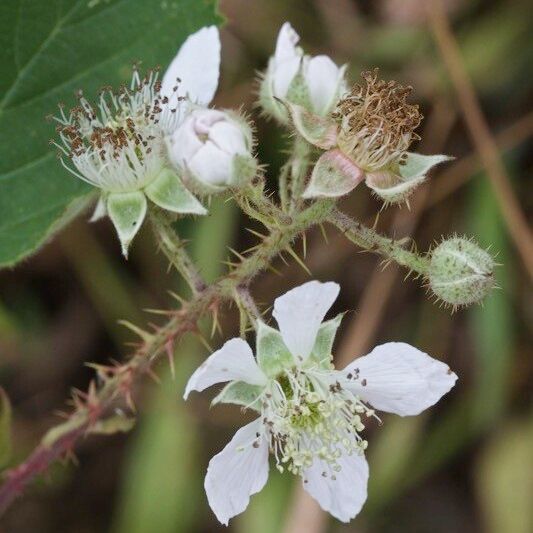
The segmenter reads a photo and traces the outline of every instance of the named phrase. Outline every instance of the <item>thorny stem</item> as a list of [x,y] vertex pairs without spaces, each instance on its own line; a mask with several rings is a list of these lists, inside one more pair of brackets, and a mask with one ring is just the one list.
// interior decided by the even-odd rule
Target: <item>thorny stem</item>
[[193,262],[185,250],[185,244],[173,229],[171,225],[171,221],[166,213],[161,210],[152,209],[150,212],[150,220],[158,243],[160,247],[169,261],[183,277],[189,285],[195,295],[205,289],[206,285]]
[[423,275],[427,274],[429,266],[429,260],[426,256],[418,254],[416,251],[406,249],[400,242],[381,235],[373,230],[354,220],[345,214],[335,209],[327,220],[332,224],[339,228],[350,241],[362,248],[366,250],[375,252],[419,274]]
[[250,321],[253,327],[257,328],[257,321],[262,316],[248,288],[249,287],[242,286],[236,288],[235,295],[235,299],[238,305],[241,316],[240,334],[244,337],[248,321]]
[[294,138],[293,154],[289,162],[290,170],[290,205],[289,212],[292,213],[298,208],[301,201],[301,197],[304,191],[306,180],[305,180],[307,173],[313,148],[305,139],[298,135]]
[[[168,312],[170,317],[167,323],[151,332],[138,330],[142,341],[128,362],[112,367],[96,367],[100,384],[97,388],[94,381],[90,384],[89,393],[78,394],[75,409],[63,423],[50,429],[30,456],[18,466],[6,473],[6,480],[0,488],[0,515],[4,513],[16,498],[34,478],[43,472],[55,461],[71,453],[80,440],[88,434],[97,432],[96,423],[116,415],[117,409],[125,406],[133,410],[132,394],[133,389],[140,377],[151,373],[152,366],[174,348],[175,343],[187,332],[196,332],[198,320],[223,302],[234,298],[235,290],[239,287],[247,287],[254,277],[267,267],[275,256],[288,247],[293,240],[313,225],[324,222],[333,208],[332,201],[317,202],[293,217],[292,223],[275,229],[261,241],[253,253],[247,257],[230,272],[211,285],[197,290],[189,302],[184,302],[180,310]],[[180,254],[180,261],[184,261],[186,256]],[[162,224],[156,228],[169,228]],[[170,239],[169,243],[175,245],[174,239]],[[155,233],[160,236],[165,234]]]

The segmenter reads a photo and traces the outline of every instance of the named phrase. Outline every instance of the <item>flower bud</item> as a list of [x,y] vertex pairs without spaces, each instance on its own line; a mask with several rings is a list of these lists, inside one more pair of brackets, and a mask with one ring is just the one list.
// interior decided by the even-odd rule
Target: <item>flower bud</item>
[[277,99],[290,102],[299,105],[320,116],[324,116],[333,110],[342,94],[346,90],[344,78],[345,66],[339,67],[327,56],[323,55],[312,57],[305,55],[302,49],[296,46],[300,38],[289,23],[285,23],[279,33],[274,56],[270,58],[267,70],[261,83],[260,92],[260,102],[265,112],[283,123],[288,122],[288,114],[286,109]]
[[193,111],[167,140],[169,156],[172,162],[185,173],[185,177],[193,180],[196,187],[207,194],[219,192],[228,187],[239,187],[251,180],[255,174],[257,166],[255,160],[251,154],[253,142],[251,130],[247,123],[239,116],[230,112],[201,108]]
[[481,301],[494,285],[494,261],[490,254],[471,241],[460,237],[455,237],[442,241],[432,252],[428,272],[429,285],[434,294],[445,303],[454,307],[465,306]]

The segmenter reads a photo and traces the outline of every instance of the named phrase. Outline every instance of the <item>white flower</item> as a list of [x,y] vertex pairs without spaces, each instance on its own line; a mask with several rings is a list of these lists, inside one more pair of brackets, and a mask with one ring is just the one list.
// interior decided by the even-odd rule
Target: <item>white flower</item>
[[312,57],[304,54],[303,50],[297,46],[299,36],[287,21],[281,28],[277,40],[275,54],[270,58],[267,70],[261,83],[260,102],[264,110],[282,122],[286,122],[287,116],[285,109],[275,98],[304,106],[313,113],[323,116],[330,112],[335,106],[339,98],[346,89],[344,78],[346,66],[338,67],[326,54]]
[[210,506],[220,521],[226,525],[229,519],[245,510],[251,495],[261,490],[267,481],[269,452],[273,455],[278,470],[287,470],[302,477],[304,489],[327,511],[345,523],[357,515],[365,501],[367,492],[368,466],[363,453],[368,444],[361,435],[367,417],[375,417],[375,409],[402,415],[415,415],[434,404],[451,389],[458,377],[445,365],[406,343],[389,343],[376,347],[370,354],[355,360],[341,371],[333,369],[331,352],[334,338],[342,316],[322,323],[324,316],[338,295],[339,287],[336,283],[311,281],[288,292],[275,300],[273,315],[278,323],[279,331],[259,321],[255,357],[249,345],[242,339],[232,339],[205,361],[193,374],[186,387],[185,399],[192,390],[201,391],[217,383],[229,382],[213,402],[237,404],[258,411],[258,418],[238,431],[228,445],[210,461],[205,480],[205,487]]
[[252,178],[256,170],[255,162],[251,154],[253,143],[252,132],[247,122],[236,114],[229,111],[221,111],[212,109],[198,108],[191,112],[180,127],[168,138],[169,152],[170,157],[174,164],[193,179],[207,192],[217,192],[229,186],[238,186]]
[[[206,210],[188,190],[169,165],[165,138],[174,132],[187,115],[193,104],[205,105],[211,101],[218,84],[220,56],[219,30],[214,26],[202,29],[187,38],[160,82],[157,71],[151,71],[142,79],[135,68],[130,88],[123,87],[117,92],[107,88],[102,91],[95,107],[80,93],[79,105],[66,114],[61,107],[60,116],[56,117],[61,144],[55,144],[60,148],[63,165],[76,176],[102,190],[93,220],[108,214],[116,228],[125,256],[131,241],[140,228],[147,212],[147,198],[163,209],[178,213],[205,214]],[[73,168],[64,162],[64,158],[69,159]]]

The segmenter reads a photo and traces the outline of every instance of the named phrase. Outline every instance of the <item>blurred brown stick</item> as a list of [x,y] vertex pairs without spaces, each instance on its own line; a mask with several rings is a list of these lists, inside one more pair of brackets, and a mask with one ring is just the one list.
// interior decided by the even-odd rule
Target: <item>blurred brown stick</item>
[[443,60],[454,86],[470,134],[493,187],[495,194],[510,235],[531,277],[533,277],[533,238],[519,204],[515,196],[504,166],[501,160],[497,146],[482,112],[473,86],[465,70],[458,44],[454,36],[441,0],[432,0],[428,5],[428,15],[432,30]]

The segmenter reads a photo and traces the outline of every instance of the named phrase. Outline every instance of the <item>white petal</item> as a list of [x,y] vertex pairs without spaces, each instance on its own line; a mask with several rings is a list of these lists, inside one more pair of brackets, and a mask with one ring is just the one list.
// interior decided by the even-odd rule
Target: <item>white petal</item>
[[167,144],[169,156],[172,162],[178,167],[183,168],[184,163],[195,155],[197,152],[203,145],[198,138],[194,130],[194,121],[190,115],[175,131],[174,133],[167,137]]
[[334,62],[327,56],[320,55],[306,60],[304,63],[304,74],[309,90],[310,96],[314,111],[320,115],[324,114],[332,104],[337,94],[339,83],[339,74],[340,70]]
[[250,496],[260,491],[264,486],[268,478],[268,442],[265,437],[257,438],[257,433],[262,434],[262,427],[261,420],[257,420],[241,428],[226,447],[218,454],[212,458],[209,464],[204,484],[210,507],[222,524],[227,525],[230,518],[244,511],[249,504]]
[[368,401],[374,408],[404,416],[418,414],[425,409],[433,405],[454,386],[457,376],[451,371],[447,365],[431,357],[406,343],[393,342],[378,346],[369,354],[353,361],[341,372],[345,375],[351,373],[358,378],[345,383],[345,387],[361,397],[364,401]]
[[209,26],[201,29],[187,38],[168,68],[163,78],[161,93],[171,98],[173,94],[173,87],[178,85],[177,96],[188,96],[193,102],[205,105],[209,104],[213,98],[218,85],[220,65],[220,40],[217,26]]
[[234,380],[238,380],[255,385],[261,385],[266,383],[266,377],[256,363],[251,349],[245,341],[239,338],[235,338],[226,342],[222,348],[212,354],[192,375],[187,384],[184,396],[185,400],[192,390],[201,391],[215,384]]
[[[313,460],[313,465],[304,472],[303,476],[304,482],[303,487],[319,504],[323,510],[328,512],[342,522],[348,522],[358,514],[367,498],[368,466],[365,456],[354,454],[350,456],[344,455],[337,460],[342,469],[338,472],[332,472],[328,464],[317,459]],[[336,479],[331,479],[332,473]],[[326,478],[322,475],[326,471]]]
[[232,156],[223,151],[212,142],[208,141],[204,145],[188,163],[188,168],[197,179],[204,183],[214,185],[223,185],[228,184],[231,179],[232,171]]
[[296,47],[296,46],[299,41],[299,36],[289,23],[285,22],[281,28],[277,38],[276,48],[274,58],[276,63],[292,59],[296,57],[300,57],[301,53]]
[[249,150],[246,144],[246,138],[240,126],[234,122],[229,120],[226,120],[215,123],[211,128],[209,132],[209,137],[212,142],[227,153],[231,155],[239,154],[243,155],[247,154]]
[[338,284],[331,282],[323,283],[316,281],[311,281],[289,291],[275,300],[273,314],[278,324],[283,340],[297,361],[303,361],[309,356],[313,348],[320,325],[326,313],[337,297],[340,289]]
[[275,64],[272,67],[272,91],[273,95],[281,99],[285,98],[291,83],[298,72],[301,64],[301,57],[298,56]]

